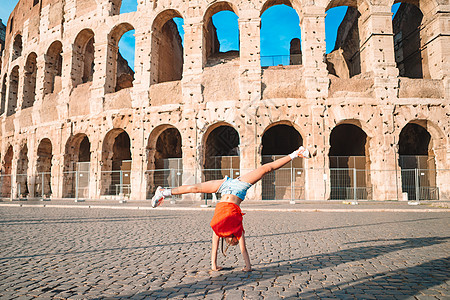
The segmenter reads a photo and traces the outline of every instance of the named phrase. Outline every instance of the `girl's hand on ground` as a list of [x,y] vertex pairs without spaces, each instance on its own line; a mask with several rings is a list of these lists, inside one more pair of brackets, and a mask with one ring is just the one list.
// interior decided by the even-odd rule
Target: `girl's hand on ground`
[[252,271],[252,268],[250,267],[244,267],[242,270],[242,271],[247,272],[248,272]]
[[219,271],[223,269],[222,267],[217,266],[215,267],[210,268],[213,270],[211,271]]

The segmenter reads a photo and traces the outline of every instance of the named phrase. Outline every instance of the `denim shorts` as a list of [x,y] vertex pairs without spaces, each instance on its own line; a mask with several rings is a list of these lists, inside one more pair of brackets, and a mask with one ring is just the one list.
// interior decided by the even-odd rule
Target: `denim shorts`
[[252,186],[250,183],[244,182],[238,179],[232,179],[227,176],[226,176],[224,181],[219,188],[217,192],[223,194],[221,195],[229,194],[234,195],[238,197],[242,200],[244,200],[248,189]]

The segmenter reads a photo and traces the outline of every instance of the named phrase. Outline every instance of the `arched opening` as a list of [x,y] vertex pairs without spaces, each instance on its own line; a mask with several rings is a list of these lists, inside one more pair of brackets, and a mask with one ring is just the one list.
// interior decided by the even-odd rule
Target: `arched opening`
[[407,1],[397,1],[401,3],[394,4],[396,12],[393,18],[394,47],[395,53],[395,58],[399,72],[399,76],[413,78],[430,78],[428,66],[427,48],[426,45],[427,41],[424,37],[423,15],[420,9],[416,5],[405,3]]
[[[304,199],[304,183],[305,179],[303,166],[304,164],[303,159],[299,158],[292,161],[281,168],[264,176],[262,180],[262,200],[287,200]],[[270,126],[264,133],[262,139],[262,151],[261,164],[268,163],[291,153],[299,148],[303,143],[303,139],[300,134],[290,123],[286,122],[285,124],[280,123]]]
[[7,112],[7,116],[10,116],[16,113],[18,94],[19,80],[19,67],[17,66],[15,67],[14,67],[10,74],[9,87],[8,105]]
[[28,169],[28,150],[27,145],[24,145],[21,150],[19,154],[19,158],[17,162],[16,184],[17,186],[17,195],[21,198],[25,198],[27,197],[29,193],[28,186],[28,177],[27,173]]
[[260,43],[261,51],[261,67],[284,65],[302,65],[301,37],[301,30],[299,24],[299,18],[297,13],[289,1],[285,1],[281,4],[276,1],[268,1],[264,6],[261,18]]
[[12,60],[14,60],[21,56],[22,54],[23,47],[22,40],[22,36],[19,34],[17,34],[15,38],[14,38],[12,56]]
[[45,57],[45,62],[44,85],[44,95],[50,94],[56,91],[57,92],[61,90],[62,86],[61,87],[62,65],[62,43],[59,41],[55,41],[50,46]]
[[90,164],[91,155],[90,146],[90,142],[88,138],[85,134],[79,134],[70,137],[65,146],[64,163],[64,169],[63,173],[64,177],[63,193],[63,197],[70,198],[87,198],[89,195],[89,186]]
[[71,75],[73,83],[73,87],[76,87],[80,84],[90,82],[93,80],[94,66],[94,56],[95,52],[94,45],[94,32],[89,29],[83,29],[77,36],[74,43],[73,50],[72,68]]
[[137,11],[137,7],[138,5],[137,0],[122,0],[119,6],[120,6],[120,14],[128,13]]
[[[230,125],[224,123],[221,125],[216,125],[209,130],[206,135],[206,139],[204,145],[203,168],[204,181],[223,179],[226,175],[231,178],[236,178],[240,176],[240,157],[239,148],[240,142],[239,133]],[[208,198],[212,195],[205,195]]]
[[428,131],[421,125],[414,123],[408,123],[402,130],[399,137],[399,165],[401,169],[402,187],[402,192],[407,194],[408,200],[435,200],[439,199],[439,191],[436,182],[436,170],[432,139]]
[[182,185],[182,174],[183,170],[182,161],[182,139],[179,130],[171,126],[163,125],[154,130],[150,137],[147,152],[148,159],[147,166],[148,185],[147,196],[151,196],[157,186],[170,187],[176,187]]
[[1,98],[0,111],[0,115],[3,115],[5,111],[6,103],[6,91],[7,87],[6,83],[7,81],[6,74],[5,74],[2,81]]
[[52,158],[53,158],[52,151],[52,143],[48,138],[44,138],[40,143],[38,147],[37,154],[37,174],[35,190],[36,194],[36,197],[49,198],[52,193],[51,184],[51,180]]
[[12,180],[11,176],[12,170],[13,148],[12,146],[9,146],[7,151],[3,159],[3,162],[1,166],[1,173],[0,180],[1,178],[0,184],[1,190],[1,197],[6,198],[12,197],[11,196],[11,184]]
[[127,196],[131,195],[131,166],[132,162],[131,151],[131,142],[128,133],[122,129],[113,129],[107,133],[103,143],[102,157],[101,192],[102,195]]
[[183,42],[184,32],[182,29],[184,22],[180,13],[174,10],[166,10],[158,15],[154,21],[152,29],[151,75],[151,83],[153,84],[181,80],[183,72],[184,54]]
[[25,67],[25,74],[23,91],[23,95],[22,110],[33,106],[35,100],[36,94],[36,90],[37,68],[37,56],[35,53],[31,53],[28,57]]
[[356,6],[356,1],[350,1],[351,6],[341,6],[340,1],[332,1],[328,7],[325,20],[326,36],[326,62],[329,73],[342,79],[350,78],[361,73],[360,42],[358,22],[361,15]]
[[340,200],[351,199],[355,200],[362,199],[369,199],[371,196],[371,191],[369,173],[370,162],[369,158],[366,154],[368,150],[368,138],[365,132],[358,126],[351,124],[342,124],[335,127],[332,131],[330,137],[330,142],[329,161],[331,189],[330,200]]
[[[107,85],[107,91],[111,93],[119,91],[123,89],[133,87],[134,75],[134,59],[135,47],[134,30],[133,26],[127,23],[123,23],[115,27],[111,32],[109,36],[109,45],[108,50],[111,54],[107,56],[112,58],[110,67],[112,68],[112,72],[107,72],[108,76]],[[126,57],[130,60],[128,61],[125,57]]]
[[203,34],[204,38],[203,51],[204,61],[208,64],[214,64],[218,61],[227,60],[231,60],[239,57],[239,28],[237,10],[231,3],[225,2],[216,2],[208,8],[204,16],[204,21]]

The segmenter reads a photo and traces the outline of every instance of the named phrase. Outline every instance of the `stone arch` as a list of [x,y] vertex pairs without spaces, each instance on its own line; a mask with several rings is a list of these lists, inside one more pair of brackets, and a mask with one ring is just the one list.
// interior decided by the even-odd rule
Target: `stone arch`
[[[305,177],[303,169],[304,165],[303,159],[295,159],[281,168],[263,177],[262,182],[262,200],[282,200],[294,198],[295,199],[304,199],[304,187]],[[266,164],[291,153],[299,148],[303,143],[303,137],[297,126],[290,121],[284,120],[275,122],[266,127],[262,135],[261,142],[261,163]]]
[[[225,1],[218,1],[211,4],[207,7],[203,16],[203,61],[207,62],[210,57],[214,57],[220,54],[220,45],[217,34],[216,29],[212,21],[213,15],[222,11],[229,11],[233,13],[239,18],[239,12],[238,8],[234,3]],[[236,51],[230,51],[229,55],[233,58],[239,56],[239,50],[236,54]]]
[[7,93],[6,92],[7,86],[6,84],[7,80],[7,76],[6,73],[3,77],[1,88],[1,98],[0,111],[0,115],[3,115],[6,109],[6,97]]
[[26,197],[29,193],[28,186],[28,174],[27,176],[28,168],[28,151],[27,144],[24,144],[21,149],[19,155],[19,157],[17,163],[16,181],[17,189],[17,193],[20,198]]
[[426,126],[428,122],[421,120],[416,120],[406,124],[402,129],[399,135],[399,141],[398,146],[399,158],[398,163],[401,170],[402,188],[402,193],[407,193],[408,200],[435,200],[439,199],[439,192],[437,188],[436,179],[437,176],[433,139]]
[[131,141],[129,135],[124,129],[118,128],[114,128],[107,133],[103,142],[102,150],[101,167],[102,171],[101,178],[101,195],[129,195],[131,192],[131,164],[132,160],[131,151]]
[[[153,129],[150,135],[147,146],[147,170],[160,169],[165,169],[165,167],[156,161],[160,159],[177,158],[182,158],[182,139],[181,135],[179,131],[175,126],[168,124],[163,124],[165,125],[160,125]],[[169,145],[172,147],[163,147]],[[166,168],[172,168],[170,165]]]
[[33,52],[29,54],[27,59],[24,71],[24,80],[23,93],[22,110],[33,106],[35,100],[36,94],[37,67],[37,54]]
[[23,48],[22,39],[22,35],[19,33],[15,35],[13,43],[12,54],[12,60],[14,60],[21,56],[22,54]]
[[371,198],[371,189],[370,172],[367,172],[370,168],[369,143],[370,139],[364,130],[362,129],[358,120],[346,120],[337,125],[332,129],[329,140],[330,148],[328,156],[329,160],[331,190],[330,197],[333,200],[351,199],[355,200],[360,199],[367,199]]
[[54,41],[49,47],[45,56],[45,60],[44,87],[44,95],[50,94],[61,89],[62,64],[62,59],[63,60],[62,56],[63,46],[60,41]]
[[179,11],[172,9],[168,9],[159,13],[154,20],[152,26],[152,40],[151,63],[151,83],[155,84],[164,82],[181,80],[183,72],[184,56],[184,51],[181,38],[176,24],[173,19],[176,18],[184,18]]
[[347,6],[347,10],[343,20],[337,30],[336,40],[334,48],[331,52],[326,55],[326,60],[328,72],[331,74],[344,79],[352,77],[361,73],[361,67],[360,46],[361,44],[360,37],[359,18],[361,17],[361,12],[357,9],[361,7],[356,0],[334,0],[329,2],[326,8],[326,12],[333,8],[341,6]]
[[[261,66],[265,67],[283,65],[302,65],[301,37],[300,20],[299,10],[294,9],[292,1],[286,0],[269,0],[264,3],[260,13],[261,20],[260,31]],[[281,20],[276,24],[271,24],[268,27],[267,19],[279,18]],[[294,13],[298,20],[294,23],[285,23],[293,19]]]
[[[88,196],[89,178],[91,155],[91,144],[87,135],[83,133],[79,133],[69,137],[65,145],[63,175],[64,179],[63,190],[63,197],[73,198],[77,196],[84,198]],[[78,194],[76,189],[78,185]]]
[[73,47],[72,67],[71,74],[72,81],[74,89],[80,84],[90,82],[93,80],[94,66],[94,57],[95,51],[94,47],[95,37],[94,32],[90,29],[83,29],[77,36],[74,42]]
[[14,153],[12,144],[7,149],[6,153],[3,158],[3,160],[1,166],[1,174],[0,179],[1,197],[6,198],[12,197],[11,196],[11,184],[12,180],[11,176],[12,172],[12,162]]
[[135,29],[131,24],[127,23],[122,23],[115,26],[111,31],[108,36],[108,50],[109,54],[108,56],[112,61],[108,64],[108,68],[110,68],[107,73],[106,89],[105,90],[110,93],[118,91],[122,89],[132,87],[134,79],[134,73],[133,69],[129,67],[128,62],[123,57],[119,51],[119,42],[124,34],[130,31],[134,31]]
[[53,159],[52,146],[51,140],[47,138],[43,138],[40,142],[37,151],[37,159],[36,166],[37,174],[35,192],[36,190],[36,196],[48,197],[52,194],[51,183],[52,157]]
[[[219,180],[227,176],[231,178],[236,178],[240,176],[240,135],[236,128],[227,122],[218,122],[209,126],[202,138],[202,165],[204,181],[215,180]],[[207,199],[211,197],[211,195],[204,195]]]
[[174,125],[167,124],[157,126],[151,133],[147,145],[147,179],[148,184],[147,195],[150,196],[157,186],[174,187],[182,185],[182,171],[183,167],[182,162],[182,137],[179,131]]
[[[293,5],[292,1],[288,0],[268,0],[266,1],[265,1],[260,11],[260,16],[262,16],[265,11],[271,7],[277,5],[285,5],[295,9]],[[299,14],[299,12],[296,13]]]
[[9,79],[9,90],[8,101],[7,116],[12,116],[10,115],[16,114],[15,113],[17,106],[18,95],[19,81],[19,66],[15,66],[12,70]]

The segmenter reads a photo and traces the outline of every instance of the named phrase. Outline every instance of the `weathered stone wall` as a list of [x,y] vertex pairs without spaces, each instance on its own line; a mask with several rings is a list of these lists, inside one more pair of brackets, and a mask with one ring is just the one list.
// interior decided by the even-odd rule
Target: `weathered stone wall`
[[[33,7],[32,1],[21,0],[11,15],[6,32],[6,47],[2,56],[1,81],[1,96],[0,158],[2,174],[12,174],[10,185],[14,198],[18,192],[17,171],[24,172],[27,155],[28,193],[36,196],[42,187],[56,199],[74,192],[63,187],[73,179],[63,174],[70,169],[70,159],[81,161],[74,153],[80,153],[81,142],[73,142],[75,136],[86,136],[90,154],[89,197],[99,199],[114,186],[115,177],[107,171],[132,169],[127,180],[131,187],[131,199],[142,199],[148,196],[147,186],[154,183],[148,174],[156,167],[155,161],[166,156],[182,156],[184,170],[199,180],[203,179],[201,169],[205,166],[208,136],[219,126],[231,126],[239,134],[239,160],[242,171],[258,167],[262,160],[263,138],[270,128],[279,125],[289,125],[298,132],[304,145],[314,145],[318,152],[316,159],[302,162],[305,172],[295,180],[303,183],[302,198],[323,200],[330,199],[330,153],[332,146],[331,136],[338,126],[344,124],[359,127],[366,135],[365,145],[366,168],[376,171],[366,181],[373,191],[373,200],[399,199],[399,195],[388,183],[398,181],[398,144],[402,130],[409,124],[417,124],[429,131],[431,149],[437,169],[436,180],[441,199],[450,199],[450,161],[450,98],[449,1],[422,0],[416,1],[423,14],[421,36],[422,54],[429,68],[426,78],[407,78],[397,69],[390,6],[392,1],[292,1],[291,5],[299,14],[302,33],[302,65],[261,68],[259,37],[260,15],[273,1],[198,2],[194,1],[139,1],[137,12],[119,15],[120,1],[95,0],[46,0]],[[216,33],[210,21],[211,14],[224,9],[232,10],[239,16],[240,52],[219,53]],[[325,14],[327,9],[344,4],[352,6],[340,31],[335,53],[325,58]],[[131,73],[117,51],[117,43],[123,33],[133,29],[136,37],[136,58],[132,84]],[[27,61],[32,53],[36,54],[36,80],[32,105],[22,105],[30,94],[26,88]],[[171,19],[176,16],[184,18],[184,49],[179,48],[179,36],[175,36]],[[249,198],[261,200],[262,188],[260,183],[249,192]],[[20,34],[22,38],[20,55],[13,60],[14,42]],[[47,171],[48,185],[37,185],[38,172]],[[119,159],[132,159],[131,165],[114,166]],[[62,50],[48,51],[55,41],[61,42]],[[161,149],[171,143],[174,148],[166,153]],[[178,132],[180,136],[165,137],[171,132]],[[346,139],[346,134],[337,134],[338,139]],[[2,196],[9,192],[2,186]]]

